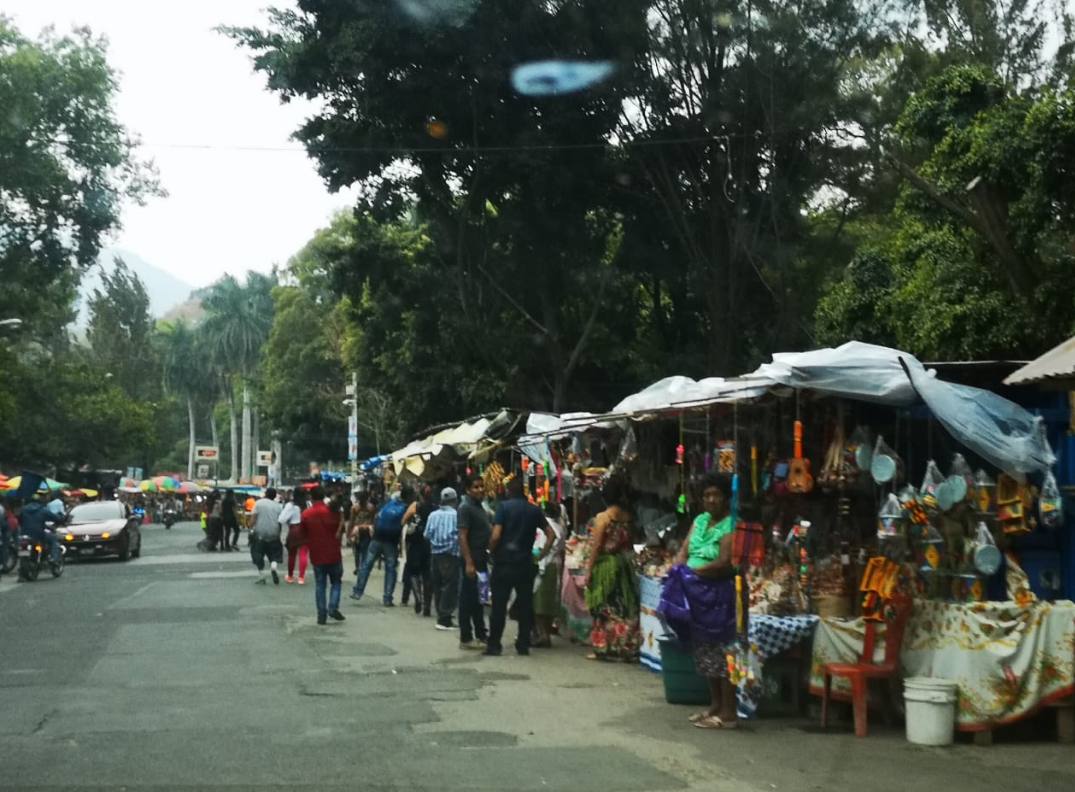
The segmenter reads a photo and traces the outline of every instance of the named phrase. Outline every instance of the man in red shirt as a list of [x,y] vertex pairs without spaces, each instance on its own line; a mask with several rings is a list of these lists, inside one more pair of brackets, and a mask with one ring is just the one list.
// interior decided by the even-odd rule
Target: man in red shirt
[[[321,625],[326,624],[328,615],[340,622],[345,618],[339,610],[343,569],[341,547],[342,528],[338,514],[324,503],[324,490],[319,486],[311,490],[311,506],[302,512],[302,524],[305,530],[310,559],[315,572],[315,598],[317,609],[317,622]],[[326,606],[326,582],[331,582],[331,588]]]

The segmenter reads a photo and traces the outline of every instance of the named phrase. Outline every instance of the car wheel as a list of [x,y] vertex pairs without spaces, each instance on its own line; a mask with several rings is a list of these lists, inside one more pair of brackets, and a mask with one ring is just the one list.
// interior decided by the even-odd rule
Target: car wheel
[[119,561],[125,562],[129,560],[130,556],[130,542],[129,538],[125,539],[122,547],[118,555]]

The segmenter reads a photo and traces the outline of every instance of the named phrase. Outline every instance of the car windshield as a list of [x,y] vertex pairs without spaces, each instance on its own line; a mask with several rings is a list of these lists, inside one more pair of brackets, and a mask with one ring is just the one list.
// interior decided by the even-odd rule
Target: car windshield
[[98,502],[96,503],[89,503],[77,506],[71,511],[71,523],[76,524],[124,518],[120,507],[116,502]]

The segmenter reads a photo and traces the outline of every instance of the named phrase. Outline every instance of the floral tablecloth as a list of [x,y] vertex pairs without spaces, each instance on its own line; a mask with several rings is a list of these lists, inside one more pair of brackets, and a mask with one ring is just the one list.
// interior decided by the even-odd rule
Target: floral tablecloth
[[[921,676],[955,680],[959,687],[957,728],[963,731],[980,731],[1027,717],[1044,705],[1075,694],[1075,603],[1064,601],[1054,603],[1038,602],[1023,607],[1013,602],[956,603],[916,600],[900,653],[904,677]],[[820,696],[823,686],[823,664],[837,662],[857,662],[862,651],[864,628],[862,619],[841,620],[823,619],[815,632],[811,669],[810,692]],[[833,679],[833,693],[836,698],[849,698],[846,680]],[[876,659],[882,658],[884,642],[879,640]]]

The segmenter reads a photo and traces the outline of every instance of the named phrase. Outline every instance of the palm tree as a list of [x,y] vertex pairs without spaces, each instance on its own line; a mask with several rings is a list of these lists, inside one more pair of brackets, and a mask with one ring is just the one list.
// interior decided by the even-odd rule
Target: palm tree
[[241,285],[232,275],[227,275],[211,287],[203,302],[206,313],[204,328],[211,345],[213,355],[219,362],[227,377],[238,374],[243,384],[243,442],[240,455],[236,453],[236,432],[237,426],[233,392],[229,386],[229,405],[231,422],[232,478],[250,478],[253,459],[251,431],[251,411],[250,382],[259,362],[262,348],[271,327],[273,311],[271,293],[276,278],[252,272],[247,275],[246,285]]
[[187,479],[193,479],[196,436],[194,402],[203,389],[203,380],[198,355],[198,347],[194,331],[181,319],[175,322],[163,324],[157,337],[161,347],[163,383],[166,390],[185,399],[188,413],[188,446]]

